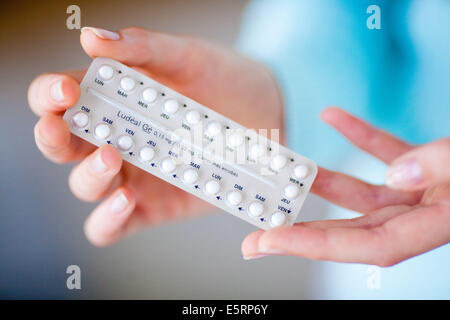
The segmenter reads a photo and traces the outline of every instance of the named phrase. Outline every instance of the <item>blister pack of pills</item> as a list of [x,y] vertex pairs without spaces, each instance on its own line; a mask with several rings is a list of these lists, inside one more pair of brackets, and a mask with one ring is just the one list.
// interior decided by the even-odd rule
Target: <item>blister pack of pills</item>
[[[262,229],[268,229],[282,225],[290,225],[294,223],[317,173],[317,167],[314,162],[288,149],[273,140],[277,132],[273,130],[269,138],[267,129],[248,129],[187,97],[112,59],[100,57],[93,60],[81,84],[81,97],[75,105],[66,111],[64,118],[69,125],[72,133],[95,145],[112,144],[122,153],[124,160],[159,178],[188,192]],[[145,192],[152,193],[151,188]]]

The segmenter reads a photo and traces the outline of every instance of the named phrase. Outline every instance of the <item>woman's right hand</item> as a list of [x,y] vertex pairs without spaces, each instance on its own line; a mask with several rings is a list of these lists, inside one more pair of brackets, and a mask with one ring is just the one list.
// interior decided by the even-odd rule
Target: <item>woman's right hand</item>
[[[59,163],[81,161],[72,171],[69,177],[69,184],[73,193],[83,201],[102,201],[88,218],[85,224],[86,235],[93,244],[101,246],[108,245],[133,230],[149,225],[187,216],[191,216],[213,209],[209,204],[151,175],[128,163],[123,162],[120,153],[109,144],[98,148],[71,134],[68,126],[62,118],[64,111],[76,103],[80,95],[79,83],[86,71],[75,71],[58,73],[46,73],[36,78],[29,87],[28,98],[30,107],[40,118],[34,129],[36,145],[49,160]],[[101,29],[84,28],[81,37],[81,44],[86,53],[92,57],[102,56],[112,58],[132,67],[171,88],[250,128],[279,129],[281,138],[283,133],[283,109],[277,86],[269,71],[265,67],[230,50],[193,37],[169,35],[138,28],[127,28],[116,33]]]

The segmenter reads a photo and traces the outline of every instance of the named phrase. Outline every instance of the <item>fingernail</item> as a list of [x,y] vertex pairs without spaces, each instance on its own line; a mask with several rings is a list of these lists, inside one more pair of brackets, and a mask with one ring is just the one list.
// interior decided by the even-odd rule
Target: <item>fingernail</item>
[[110,206],[110,210],[115,213],[118,213],[122,211],[126,208],[129,203],[127,198],[126,197],[123,193],[124,192],[120,192],[112,201]]
[[94,171],[98,173],[104,173],[107,171],[108,167],[103,160],[101,154],[101,152],[98,152],[93,159],[91,163],[91,166]]
[[64,94],[62,88],[62,80],[59,80],[57,81],[51,85],[50,90],[50,95],[54,101],[63,101],[64,99]]
[[120,35],[118,33],[114,32],[99,28],[91,27],[83,27],[82,29],[81,27],[81,32],[88,30],[92,31],[96,36],[104,40],[118,40],[120,39]]
[[409,160],[395,164],[388,169],[386,176],[386,184],[391,187],[410,187],[418,184],[423,181],[423,174],[422,169],[420,165],[416,160],[412,159],[413,160]]
[[243,259],[246,260],[252,260],[257,259],[268,256],[267,254],[254,254],[256,255],[244,256],[243,255]]
[[280,249],[275,249],[261,248],[261,246],[258,250],[258,252],[262,255],[285,255],[286,253],[286,252]]

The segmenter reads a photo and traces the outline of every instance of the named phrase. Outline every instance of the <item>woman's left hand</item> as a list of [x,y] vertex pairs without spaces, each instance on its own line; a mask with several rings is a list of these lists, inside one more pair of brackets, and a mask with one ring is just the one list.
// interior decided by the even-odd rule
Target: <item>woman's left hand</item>
[[386,175],[386,186],[373,185],[343,174],[320,168],[311,191],[340,206],[362,213],[362,217],[351,219],[315,221],[280,227],[267,231],[256,231],[246,237],[242,244],[242,250],[245,260],[270,255],[294,255],[313,259],[372,264],[382,266],[390,266],[409,258],[446,244],[450,241],[450,137],[420,146],[414,147],[382,131],[377,129],[337,108],[328,108],[322,114],[322,119],[343,134],[356,146],[390,165]]

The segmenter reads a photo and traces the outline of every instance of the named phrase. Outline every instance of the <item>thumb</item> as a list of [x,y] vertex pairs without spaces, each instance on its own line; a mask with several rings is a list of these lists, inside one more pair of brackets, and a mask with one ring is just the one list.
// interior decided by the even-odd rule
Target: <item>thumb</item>
[[140,28],[135,27],[123,29],[117,32],[114,32],[103,29],[90,27],[83,27],[80,39],[82,47],[87,54],[92,57],[96,57],[100,56],[114,59],[132,67],[140,67],[145,69],[152,74],[158,74],[158,76],[169,76],[173,79],[192,75],[192,64],[190,60],[199,56],[198,51],[200,46],[195,44],[201,41],[191,38],[171,35],[163,33],[155,32]]
[[420,190],[427,188],[431,186],[450,181],[450,137],[435,141],[435,142],[418,147],[396,159],[389,168],[386,175],[386,182],[389,187],[396,189],[400,189],[409,191]]

